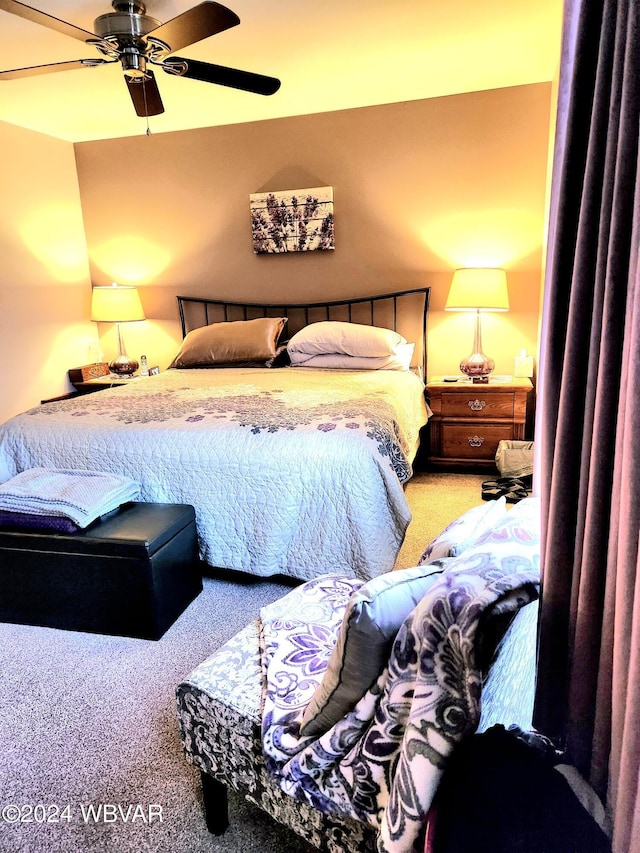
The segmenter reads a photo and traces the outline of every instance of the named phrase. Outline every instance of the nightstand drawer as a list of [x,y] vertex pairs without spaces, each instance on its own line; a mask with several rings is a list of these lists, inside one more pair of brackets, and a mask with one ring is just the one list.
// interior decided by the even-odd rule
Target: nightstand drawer
[[470,418],[478,418],[483,420],[500,419],[512,419],[514,414],[514,393],[510,391],[503,391],[497,392],[492,389],[490,393],[484,393],[476,388],[469,388],[468,393],[443,393],[441,397],[441,411],[442,417]]
[[487,460],[494,459],[499,441],[513,439],[513,424],[500,425],[472,424],[465,425],[455,424],[442,424],[441,431],[441,455],[447,458],[470,459],[468,460],[483,459]]

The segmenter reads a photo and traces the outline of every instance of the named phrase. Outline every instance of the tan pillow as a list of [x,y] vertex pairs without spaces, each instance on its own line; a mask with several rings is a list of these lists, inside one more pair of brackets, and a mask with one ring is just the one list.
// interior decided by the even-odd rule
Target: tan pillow
[[277,342],[286,322],[286,318],[257,318],[252,320],[224,322],[213,324],[193,330],[187,334],[169,368],[180,368],[199,367],[211,365],[266,361],[275,357],[277,353]]

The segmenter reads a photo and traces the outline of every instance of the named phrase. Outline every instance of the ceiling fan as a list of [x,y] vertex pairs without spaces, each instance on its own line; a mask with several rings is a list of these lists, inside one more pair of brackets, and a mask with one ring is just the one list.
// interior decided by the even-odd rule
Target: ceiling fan
[[0,71],[0,81],[79,68],[89,68],[120,61],[136,114],[145,118],[165,112],[151,65],[159,67],[166,73],[264,95],[274,94],[280,88],[280,81],[275,78],[173,55],[175,51],[240,24],[240,18],[231,10],[216,2],[205,1],[163,24],[147,14],[145,4],[136,0],[111,0],[115,11],[96,17],[93,33],[15,0],[0,0],[0,9],[81,41],[96,48],[103,56],[16,69]]

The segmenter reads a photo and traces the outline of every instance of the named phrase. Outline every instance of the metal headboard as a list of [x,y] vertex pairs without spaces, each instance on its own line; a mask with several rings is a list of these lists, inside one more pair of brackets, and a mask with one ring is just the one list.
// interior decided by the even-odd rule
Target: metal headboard
[[183,338],[191,330],[214,323],[282,316],[287,317],[286,336],[290,337],[306,325],[323,320],[338,320],[393,329],[415,344],[414,364],[421,367],[422,375],[426,378],[427,342],[427,321],[429,305],[430,287],[374,296],[314,303],[259,303],[230,301],[187,296],[177,296],[181,327]]

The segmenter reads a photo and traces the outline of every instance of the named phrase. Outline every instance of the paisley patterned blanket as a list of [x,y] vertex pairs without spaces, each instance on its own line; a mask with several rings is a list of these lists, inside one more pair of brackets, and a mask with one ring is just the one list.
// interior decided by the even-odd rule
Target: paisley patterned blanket
[[101,470],[124,474],[141,484],[141,500],[193,504],[196,512],[201,558],[211,566],[239,570],[263,576],[282,574],[307,579],[332,570],[368,579],[393,567],[411,515],[401,485],[412,475],[411,462],[418,445],[419,429],[428,419],[421,381],[413,373],[401,371],[342,371],[305,368],[261,369],[237,368],[212,370],[172,370],[128,385],[34,408],[0,426],[0,481],[31,467]]
[[476,730],[480,716],[482,674],[478,657],[479,632],[487,619],[512,612],[537,597],[539,574],[539,538],[514,512],[513,519],[499,530],[486,534],[471,550],[449,562],[445,571],[405,622],[395,640],[387,668],[352,711],[321,737],[302,737],[299,732],[303,711],[320,681],[336,638],[347,599],[361,582],[335,575],[317,579],[262,610],[261,625],[265,684],[262,735],[266,765],[285,792],[323,811],[357,819],[377,828],[379,853],[407,853],[415,848],[448,755],[463,736]]

